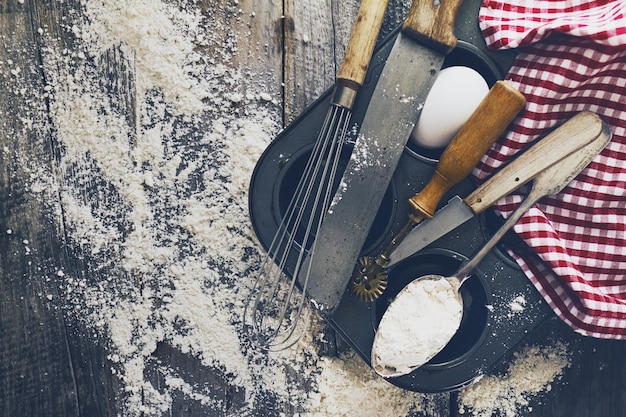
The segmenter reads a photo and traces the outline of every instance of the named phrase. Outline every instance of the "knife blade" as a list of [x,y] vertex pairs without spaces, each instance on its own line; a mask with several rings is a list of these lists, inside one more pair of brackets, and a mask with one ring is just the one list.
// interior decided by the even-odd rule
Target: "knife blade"
[[310,271],[307,295],[320,311],[331,313],[336,309],[348,284],[354,266],[413,127],[417,120],[429,91],[444,61],[446,54],[456,46],[457,40],[454,34],[454,21],[462,0],[414,0],[380,75],[359,131],[356,144],[341,181],[340,186],[316,238],[316,252],[308,266]]
[[608,126],[597,114],[589,112],[581,112],[541,139],[494,175],[463,200],[456,195],[430,219],[424,221],[409,233],[390,255],[388,267],[396,264],[417,252],[493,205],[496,201],[532,180],[536,175],[575,152],[581,152],[600,137],[604,138],[610,134]]

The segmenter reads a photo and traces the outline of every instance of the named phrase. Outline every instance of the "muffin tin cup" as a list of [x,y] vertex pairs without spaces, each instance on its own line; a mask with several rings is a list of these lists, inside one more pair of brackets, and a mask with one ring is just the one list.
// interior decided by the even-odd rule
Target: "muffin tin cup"
[[[281,166],[273,186],[271,207],[275,223],[278,225],[282,222],[292,198],[295,193],[312,151],[313,144],[297,149]],[[394,216],[396,204],[396,197],[395,188],[393,183],[388,189],[384,196],[373,225],[364,244],[364,250],[369,251],[379,246],[391,228],[391,223]],[[306,226],[312,214],[315,216],[315,223],[319,220],[320,210],[313,214],[310,209],[304,211],[304,216],[293,237],[295,244],[292,251],[296,252],[301,250],[305,236]],[[353,143],[347,143],[342,149],[339,162],[338,172],[343,172],[350,158],[353,147]],[[333,194],[339,186],[341,174],[334,179]],[[310,236],[315,237],[315,233],[313,230]]]
[[[459,389],[470,384],[497,364],[502,357],[548,318],[553,317],[553,313],[518,267],[501,253],[497,251],[491,251],[460,289],[464,299],[464,319],[459,331],[443,350],[428,363],[407,375],[388,379],[390,383],[407,390],[423,392],[445,392]],[[485,220],[483,215],[473,218],[414,255],[403,260],[388,270],[389,276],[388,292],[376,301],[369,303],[358,302],[350,293],[345,294],[340,306],[333,316],[325,318],[366,362],[371,365],[371,350],[377,326],[388,304],[401,289],[415,278],[430,273],[448,276],[456,271],[462,261],[472,256],[487,241],[482,224]],[[514,308],[512,303],[521,297],[526,302],[521,312]]]

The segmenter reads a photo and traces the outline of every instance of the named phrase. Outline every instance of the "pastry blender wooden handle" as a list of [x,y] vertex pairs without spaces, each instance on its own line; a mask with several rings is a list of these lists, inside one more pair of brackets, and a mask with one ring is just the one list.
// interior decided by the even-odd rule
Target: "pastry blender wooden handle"
[[432,218],[441,199],[450,188],[464,179],[472,170],[487,151],[524,107],[526,101],[522,94],[504,81],[497,81],[492,88],[444,151],[437,165],[434,175],[426,186],[416,195],[409,199],[409,203],[418,217]]

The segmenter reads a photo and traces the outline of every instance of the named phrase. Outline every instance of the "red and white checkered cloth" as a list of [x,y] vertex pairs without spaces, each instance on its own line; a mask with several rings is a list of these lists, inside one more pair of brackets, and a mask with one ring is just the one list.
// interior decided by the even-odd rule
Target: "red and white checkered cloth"
[[[523,253],[517,252],[513,255],[531,281],[560,318],[580,333],[599,338],[626,339],[626,1],[552,0],[484,0],[479,13],[480,28],[491,49],[519,48],[519,54],[506,77],[527,99],[526,109],[503,138],[488,153],[473,173],[479,182],[531,142],[550,131],[580,111],[592,111],[598,114],[610,125],[613,137],[609,144],[580,175],[558,195],[544,198],[519,221],[514,230],[533,249]],[[520,194],[501,199],[497,208],[506,218],[523,198]]]

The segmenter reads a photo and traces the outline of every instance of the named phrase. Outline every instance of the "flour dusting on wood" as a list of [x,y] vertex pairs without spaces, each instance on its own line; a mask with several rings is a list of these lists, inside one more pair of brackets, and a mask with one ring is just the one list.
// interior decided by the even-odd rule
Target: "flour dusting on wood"
[[[186,1],[175,3],[141,0],[131,2],[89,1],[67,27],[77,42],[70,49],[43,30],[46,46],[44,60],[48,81],[46,88],[58,151],[56,189],[48,198],[61,200],[63,221],[71,250],[88,266],[84,276],[76,276],[59,269],[56,279],[62,280],[62,309],[97,343],[105,344],[111,369],[124,387],[125,397],[120,399],[121,415],[167,415],[177,398],[195,402],[207,415],[249,415],[262,408],[281,410],[288,414],[351,415],[333,412],[351,407],[344,403],[346,392],[358,389],[358,396],[376,397],[381,388],[373,373],[356,357],[328,361],[320,357],[315,339],[320,331],[310,333],[297,348],[269,356],[251,348],[242,327],[243,302],[256,273],[262,252],[252,231],[247,210],[247,188],[256,161],[280,128],[277,102],[271,93],[247,85],[253,75],[253,61],[247,66],[232,64],[239,42],[222,18],[238,21],[255,18],[239,9],[237,3],[215,7]],[[382,405],[405,415],[420,404],[421,396],[386,385]],[[213,375],[211,382],[161,359],[178,355],[197,362],[198,375]],[[222,394],[212,386],[217,380],[228,390]],[[341,384],[342,390],[332,390],[332,384]]]
[[531,400],[551,390],[551,385],[560,379],[565,369],[570,366],[570,353],[566,345],[556,341],[552,347],[527,346],[517,352],[504,375],[485,375],[472,385],[461,390],[459,396],[460,407],[459,414],[480,417],[489,417],[495,414],[505,417],[514,417],[527,414],[532,411],[529,406]]
[[[171,415],[176,404],[190,404],[203,415],[256,416],[259,410],[276,410],[276,415],[347,416],[407,415],[415,412],[428,414],[429,397],[396,388],[378,377],[354,354],[329,359],[319,353],[319,339],[324,337],[319,321],[296,348],[270,355],[253,350],[242,329],[243,303],[264,255],[250,225],[247,203],[248,184],[257,159],[280,129],[279,88],[262,88],[266,85],[280,86],[281,80],[255,67],[255,57],[241,55],[241,45],[250,39],[238,39],[228,25],[251,26],[256,15],[234,1],[217,4],[188,0],[173,2],[153,0],[95,0],[81,3],[80,9],[59,8],[67,35],[61,38],[47,27],[34,29],[43,46],[42,68],[27,68],[9,61],[0,63],[4,81],[15,97],[27,97],[27,76],[42,70],[46,81],[36,100],[23,101],[23,115],[13,128],[35,133],[55,149],[52,171],[47,161],[15,161],[30,180],[31,198],[49,202],[50,211],[74,268],[60,266],[44,279],[60,283],[60,293],[40,295],[53,308],[60,308],[73,330],[106,349],[109,369],[123,389],[123,395],[115,400],[122,416]],[[262,43],[248,46],[262,56],[276,46]],[[2,155],[8,159],[19,153],[5,147]],[[375,399],[373,407],[362,407],[360,399]],[[31,252],[31,243],[24,241],[22,251]],[[6,234],[19,235],[21,230],[6,229]],[[467,402],[477,410],[479,403]]]

